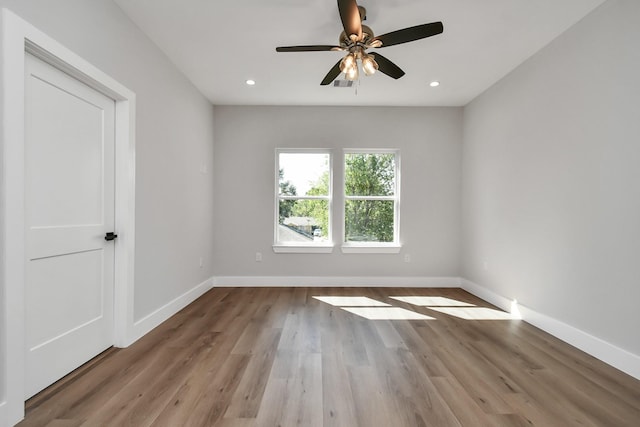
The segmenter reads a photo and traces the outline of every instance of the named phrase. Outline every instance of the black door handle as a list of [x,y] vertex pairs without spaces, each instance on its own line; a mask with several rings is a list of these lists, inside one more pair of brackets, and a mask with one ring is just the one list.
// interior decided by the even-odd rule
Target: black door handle
[[105,240],[107,241],[111,241],[117,238],[119,236],[113,232],[107,232],[105,236]]

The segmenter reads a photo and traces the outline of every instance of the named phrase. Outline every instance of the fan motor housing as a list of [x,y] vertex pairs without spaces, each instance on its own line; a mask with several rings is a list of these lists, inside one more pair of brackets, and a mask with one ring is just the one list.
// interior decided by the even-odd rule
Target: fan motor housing
[[[372,29],[366,25],[362,25],[362,30],[363,36],[362,43],[367,44],[369,40],[373,39],[375,35]],[[353,43],[347,35],[345,31],[341,31],[339,38],[339,45],[343,47],[348,49]]]

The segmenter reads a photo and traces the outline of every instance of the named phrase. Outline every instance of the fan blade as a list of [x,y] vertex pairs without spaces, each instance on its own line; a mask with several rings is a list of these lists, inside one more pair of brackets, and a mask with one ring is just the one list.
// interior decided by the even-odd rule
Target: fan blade
[[433,36],[443,32],[443,26],[442,22],[434,22],[427,24],[419,25],[391,32],[375,37],[374,40],[378,40],[383,43],[381,47],[386,47],[396,45],[413,41]]
[[360,14],[356,0],[338,0],[337,2],[340,16],[345,32],[347,36],[356,35],[359,42],[362,38],[362,28]]
[[378,71],[379,71],[395,79],[398,79],[405,75],[405,72],[392,62],[385,57],[376,52],[371,54],[374,58],[378,65]]
[[327,74],[324,78],[321,83],[321,85],[327,85],[334,81],[341,73],[340,66],[342,59],[336,63]]
[[299,52],[322,51],[328,51],[337,50],[341,51],[344,50],[343,48],[338,46],[324,45],[308,45],[306,46],[296,46],[276,47],[276,52]]

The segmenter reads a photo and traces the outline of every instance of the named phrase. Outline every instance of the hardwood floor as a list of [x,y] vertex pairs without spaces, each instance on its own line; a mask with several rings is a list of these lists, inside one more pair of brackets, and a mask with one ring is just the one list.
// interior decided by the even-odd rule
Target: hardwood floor
[[[219,426],[223,427],[326,426],[364,427],[437,426],[640,426],[640,382],[522,321],[509,319],[485,302],[459,289],[355,288],[215,288],[130,347],[109,350],[26,402],[27,417],[19,426]],[[423,319],[406,321],[401,318],[418,313]]]

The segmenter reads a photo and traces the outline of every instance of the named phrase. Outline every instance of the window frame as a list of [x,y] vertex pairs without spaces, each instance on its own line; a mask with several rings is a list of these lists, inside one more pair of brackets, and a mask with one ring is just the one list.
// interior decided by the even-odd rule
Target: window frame
[[[333,218],[333,189],[334,185],[333,178],[333,151],[329,149],[287,148],[276,148],[275,153],[275,189],[274,209],[273,250],[277,253],[331,253],[334,247],[332,226]],[[328,219],[327,242],[278,242],[279,210],[281,200],[327,200],[328,208]],[[295,154],[327,154],[329,157],[328,195],[324,196],[282,196],[280,193],[280,179],[279,175],[280,167],[280,154],[284,153]]]
[[[343,150],[342,161],[342,206],[341,210],[342,224],[342,238],[341,249],[343,253],[399,253],[401,249],[400,236],[400,209],[401,157],[399,149],[350,149],[348,148]],[[348,154],[393,154],[395,159],[395,187],[393,196],[350,196],[346,194],[346,177],[347,173],[346,160]],[[393,228],[394,238],[392,242],[346,242],[346,205],[348,200],[379,200],[394,201],[394,224]]]

